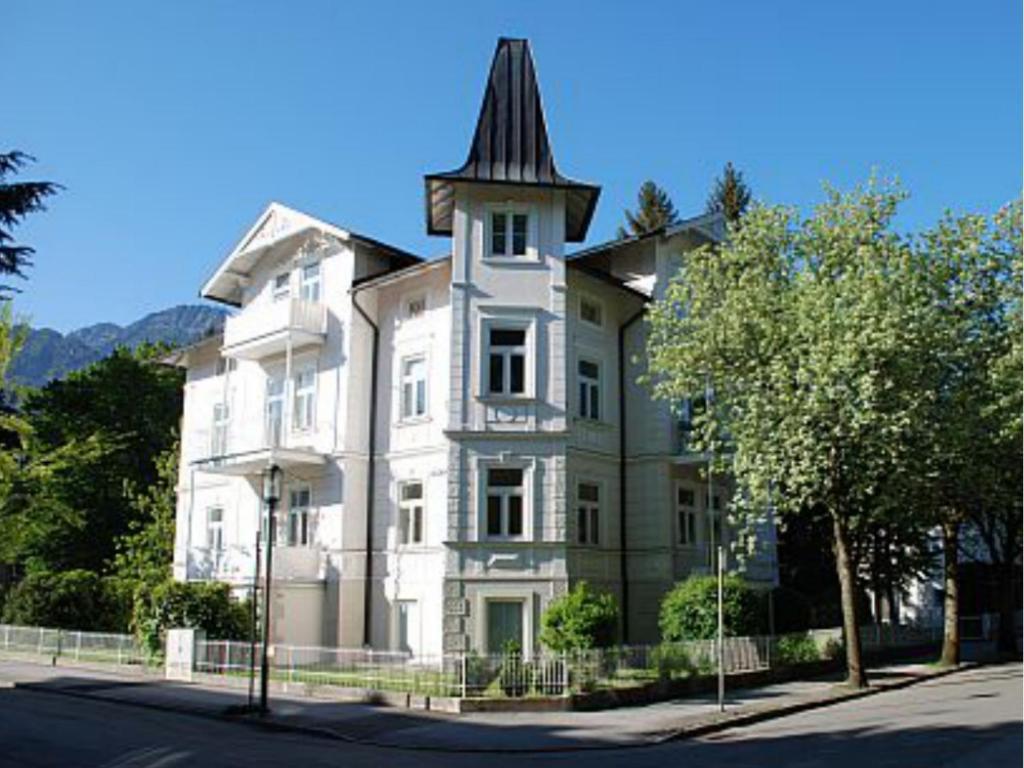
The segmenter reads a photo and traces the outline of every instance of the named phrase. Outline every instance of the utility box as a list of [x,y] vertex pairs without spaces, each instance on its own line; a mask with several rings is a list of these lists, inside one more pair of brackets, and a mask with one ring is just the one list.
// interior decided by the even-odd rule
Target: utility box
[[195,666],[197,645],[205,639],[205,633],[201,630],[185,628],[168,629],[166,633],[165,656],[165,679],[186,682],[192,682]]

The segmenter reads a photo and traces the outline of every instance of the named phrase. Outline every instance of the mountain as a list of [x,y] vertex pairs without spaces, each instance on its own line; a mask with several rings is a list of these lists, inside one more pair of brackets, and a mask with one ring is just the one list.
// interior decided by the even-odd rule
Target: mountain
[[182,305],[151,314],[126,326],[109,323],[98,323],[72,331],[65,335],[48,328],[30,329],[23,348],[11,364],[10,377],[14,383],[32,386],[41,386],[52,379],[61,378],[106,356],[117,346],[127,346],[133,349],[145,342],[164,342],[177,346],[192,342],[215,328],[220,328],[227,313],[224,309],[200,305]]

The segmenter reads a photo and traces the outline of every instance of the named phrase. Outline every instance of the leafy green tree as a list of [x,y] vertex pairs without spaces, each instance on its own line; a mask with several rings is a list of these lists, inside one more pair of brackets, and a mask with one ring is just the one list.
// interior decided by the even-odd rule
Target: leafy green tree
[[[24,269],[30,265],[34,249],[29,246],[16,244],[12,231],[28,214],[45,209],[44,201],[59,190],[60,186],[52,182],[38,181],[16,182],[7,181],[8,177],[16,173],[33,158],[23,152],[14,151],[0,154],[0,273],[24,277]],[[11,286],[0,284],[0,298],[14,290]]]
[[677,212],[667,192],[649,179],[641,185],[637,198],[637,210],[634,212],[627,210],[623,212],[627,222],[625,227],[619,227],[617,235],[620,238],[631,236],[640,236],[677,223],[679,219]]
[[552,601],[547,608],[542,618],[541,643],[549,649],[560,652],[612,646],[616,636],[619,614],[617,603],[612,595],[593,591],[585,581],[580,581],[568,593]]
[[[927,422],[931,428],[921,449],[930,461],[929,483],[911,498],[931,506],[932,520],[942,527],[945,592],[945,630],[942,661],[951,665],[959,662],[959,601],[958,572],[963,524],[970,520],[994,567],[1001,575],[1002,605],[1012,631],[1014,570],[1020,552],[1021,466],[1024,459],[1021,443],[1022,371],[1021,356],[1021,204],[1019,200],[990,219],[982,215],[947,216],[921,238],[930,273],[931,340],[930,359],[935,397]],[[1010,630],[1000,640],[1005,651],[1016,647]]]
[[133,353],[121,348],[103,360],[60,381],[54,381],[26,396],[21,414],[30,427],[22,450],[15,456],[17,467],[0,502],[0,560],[22,564],[29,570],[62,570],[79,568],[101,573],[115,554],[115,540],[131,531],[131,523],[141,515],[126,496],[125,488],[148,488],[159,479],[154,460],[172,445],[181,407],[181,373],[150,360],[151,350]]
[[[670,642],[700,639],[712,639],[717,637],[718,617],[718,582],[715,576],[693,576],[679,583],[665,595],[660,607],[659,624],[663,641]],[[762,602],[757,592],[739,576],[729,575],[723,581],[723,621],[725,633],[730,636],[750,636],[760,634],[763,630],[763,613]]]
[[706,205],[707,213],[721,213],[729,224],[736,225],[746,211],[751,201],[751,190],[744,180],[742,172],[737,171],[731,162],[727,162],[721,176],[715,180],[713,188]]
[[866,686],[859,636],[858,581],[853,542],[879,508],[917,469],[912,432],[928,414],[929,392],[919,390],[919,361],[928,351],[923,319],[928,302],[918,253],[890,227],[903,193],[898,188],[873,182],[846,195],[828,188],[825,201],[803,222],[792,208],[753,206],[725,244],[688,253],[685,268],[650,311],[649,364],[655,395],[675,403],[703,392],[708,381],[715,392],[714,406],[700,415],[695,447],[722,457],[723,435],[728,434],[732,461],[719,460],[721,471],[733,471],[742,490],[732,511],[739,522],[756,523],[771,505],[783,520],[821,509],[829,521],[842,607],[849,684]]
[[177,442],[156,459],[157,480],[147,488],[127,487],[126,492],[130,505],[137,517],[129,523],[129,532],[116,541],[117,552],[113,561],[113,573],[124,583],[134,589],[141,585],[155,586],[171,577],[174,546],[176,503],[176,490],[179,461],[179,444]]
[[132,617],[132,626],[143,645],[152,655],[161,655],[165,642],[166,630],[170,628],[195,628],[204,630],[210,639],[223,640],[241,640],[249,638],[251,627],[251,605],[244,601],[236,601],[231,596],[229,585],[217,582],[177,582],[169,579],[150,588],[142,588],[136,593]]

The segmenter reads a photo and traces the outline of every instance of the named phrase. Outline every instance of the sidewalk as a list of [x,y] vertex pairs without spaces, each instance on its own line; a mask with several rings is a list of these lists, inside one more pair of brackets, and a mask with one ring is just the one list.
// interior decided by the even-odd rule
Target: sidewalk
[[70,667],[49,667],[26,662],[0,659],[0,685],[208,717],[236,720],[366,744],[413,750],[536,752],[642,746],[704,734],[912,684],[949,673],[921,663],[871,668],[872,687],[864,691],[850,691],[831,679],[782,683],[757,689],[728,691],[726,713],[719,713],[715,697],[701,696],[638,707],[591,712],[478,713],[449,715],[283,695],[272,695],[272,715],[266,719],[230,714],[247,703],[246,691],[193,684],[181,684]]

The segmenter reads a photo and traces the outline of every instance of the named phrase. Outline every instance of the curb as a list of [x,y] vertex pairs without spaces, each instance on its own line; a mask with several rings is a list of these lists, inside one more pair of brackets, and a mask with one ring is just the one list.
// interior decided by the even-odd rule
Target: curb
[[398,744],[354,737],[329,727],[306,725],[212,710],[204,710],[168,704],[118,699],[81,691],[56,689],[39,683],[11,683],[12,688],[166,712],[245,725],[273,732],[296,733],[363,746],[403,751],[466,754],[537,754],[621,750],[656,747],[667,743],[700,737],[741,727],[901,689],[976,668],[977,664],[961,664],[960,666],[917,675],[904,680],[879,685],[873,688],[843,691],[836,694],[807,698],[789,703],[711,715],[691,725],[681,727],[641,741],[623,743],[579,744],[524,748],[506,747],[456,747]]

